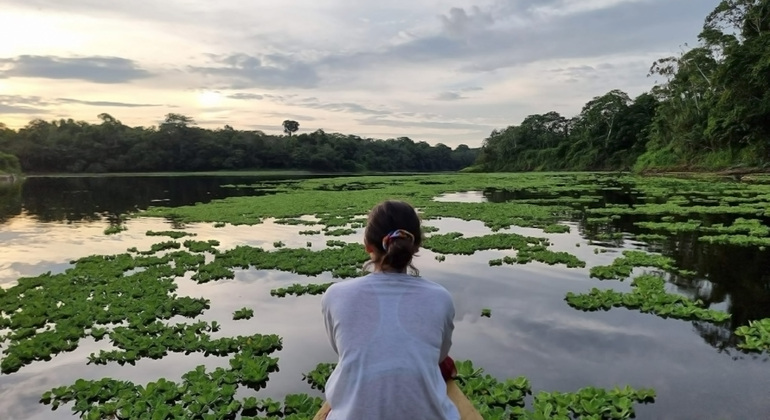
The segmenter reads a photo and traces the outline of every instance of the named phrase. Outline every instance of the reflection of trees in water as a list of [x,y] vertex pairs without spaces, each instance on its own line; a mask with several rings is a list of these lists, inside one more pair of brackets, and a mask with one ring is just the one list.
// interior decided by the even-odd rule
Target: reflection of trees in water
[[748,358],[765,362],[770,361],[770,357],[766,354],[759,354],[755,352],[750,352],[740,349],[737,345],[743,340],[734,334],[734,329],[740,326],[731,321],[729,325],[716,325],[701,321],[693,321],[693,329],[704,339],[704,341],[716,349],[719,353],[723,353],[730,356],[734,360],[740,360]]
[[[64,222],[95,221],[107,219],[110,224],[120,224],[121,215],[154,206],[173,206],[190,205],[200,202],[204,203],[216,199],[232,196],[265,194],[258,189],[242,188],[222,188],[222,185],[232,184],[236,185],[249,184],[269,180],[308,177],[278,175],[274,176],[146,176],[96,177],[33,177],[26,180],[23,187],[9,192],[0,186],[0,223],[23,213],[43,222]],[[11,194],[11,198],[6,198],[4,194]]]
[[6,222],[11,218],[22,213],[22,196],[21,194],[23,181],[11,182],[6,182],[0,181],[0,223]]
[[[694,322],[694,329],[710,345],[722,352],[744,356],[747,354],[736,347],[741,338],[732,333],[738,326],[747,325],[749,321],[770,317],[770,251],[763,251],[756,247],[745,247],[705,243],[698,240],[698,233],[691,232],[668,235],[666,240],[645,246],[648,251],[657,252],[674,259],[677,267],[697,273],[694,277],[670,275],[668,281],[677,286],[679,293],[703,301],[707,307],[723,303],[732,317],[729,325],[719,326],[701,322]],[[581,222],[580,233],[589,240],[600,234],[624,232],[634,234],[649,233],[633,224],[640,221],[659,221],[658,217],[623,215],[620,219],[604,225],[587,225]],[[731,224],[738,216],[726,215],[706,215],[702,219],[707,226],[716,223]],[[605,244],[609,246],[627,246],[628,242],[621,239]],[[680,221],[690,219],[686,217]]]
[[146,208],[151,205],[192,204],[196,202],[206,202],[212,200],[212,190],[219,191],[221,184],[214,179],[193,179],[186,177],[84,177],[82,178],[32,178],[24,188],[23,199],[25,212],[43,222],[60,221],[95,221],[103,218],[114,219],[123,214]]

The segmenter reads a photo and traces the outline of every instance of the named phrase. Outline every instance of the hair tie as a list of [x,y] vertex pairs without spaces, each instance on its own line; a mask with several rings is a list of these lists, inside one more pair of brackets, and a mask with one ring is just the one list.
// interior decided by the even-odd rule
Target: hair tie
[[382,242],[382,250],[387,251],[389,245],[392,239],[401,238],[410,238],[413,244],[415,239],[413,234],[406,230],[402,229],[397,230],[393,231],[383,237]]

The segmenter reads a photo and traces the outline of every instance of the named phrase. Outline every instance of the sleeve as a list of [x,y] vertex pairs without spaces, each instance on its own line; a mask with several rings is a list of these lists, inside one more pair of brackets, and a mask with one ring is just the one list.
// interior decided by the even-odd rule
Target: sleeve
[[454,328],[454,324],[455,308],[451,296],[447,291],[448,301],[444,326],[442,342],[440,353],[439,362],[442,362],[449,354],[452,343],[452,336]]
[[328,289],[324,294],[321,301],[321,308],[328,339],[334,352],[339,355],[335,339],[334,321],[332,317],[331,311],[329,307],[329,293],[331,289]]

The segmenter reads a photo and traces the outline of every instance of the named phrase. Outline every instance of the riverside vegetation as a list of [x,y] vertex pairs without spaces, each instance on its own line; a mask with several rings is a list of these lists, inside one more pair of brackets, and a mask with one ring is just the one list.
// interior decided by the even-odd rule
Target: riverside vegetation
[[770,80],[768,76],[770,53],[770,2],[766,0],[722,0],[705,20],[696,45],[685,47],[682,53],[653,62],[649,74],[657,82],[651,91],[632,98],[625,92],[615,89],[588,101],[577,116],[569,118],[554,112],[530,115],[517,125],[494,131],[484,142],[476,169],[491,171],[572,170],[613,170],[632,168],[637,171],[662,170],[695,170],[752,169],[766,171],[770,165],[770,151],[767,140],[770,135]]
[[[5,376],[78,347],[82,339],[107,340],[116,349],[91,354],[85,364],[133,364],[142,359],[158,359],[177,352],[229,357],[229,368],[206,369],[203,365],[183,375],[179,382],[163,378],[141,385],[115,379],[83,380],[54,388],[40,397],[55,409],[65,404],[83,418],[212,418],[309,419],[323,401],[305,394],[288,394],[282,402],[257,397],[279,364],[270,354],[282,348],[282,339],[274,334],[211,338],[223,328],[218,322],[193,321],[210,307],[209,299],[177,296],[177,282],[187,275],[198,284],[234,278],[236,269],[281,270],[311,277],[328,272],[335,280],[359,276],[368,257],[359,242],[366,211],[386,196],[412,201],[426,221],[450,218],[481,222],[494,232],[477,237],[426,226],[424,247],[444,260],[492,249],[511,253],[501,260],[489,260],[490,265],[541,263],[582,270],[586,263],[568,252],[550,250],[552,243],[546,235],[558,235],[572,229],[564,221],[579,221],[592,231],[597,251],[623,236],[614,230],[618,223],[629,223],[645,231],[653,244],[679,233],[697,234],[704,243],[731,243],[758,248],[770,235],[767,225],[770,185],[762,182],[719,182],[712,179],[637,178],[629,175],[574,174],[452,175],[329,178],[272,184],[279,193],[253,197],[234,197],[191,206],[150,208],[131,217],[164,217],[183,227],[185,223],[252,225],[271,219],[328,237],[325,248],[315,250],[274,245],[271,249],[241,245],[222,250],[217,240],[192,240],[184,230],[150,231],[146,235],[165,239],[142,251],[134,247],[119,255],[95,255],[75,260],[66,271],[19,279],[17,285],[0,291],[1,325],[3,354],[0,369]],[[533,395],[529,381],[524,377],[500,381],[467,362],[458,363],[460,387],[488,419],[623,419],[633,417],[636,404],[654,402],[655,391],[628,387],[609,390],[589,387],[572,392],[540,392]],[[566,305],[586,312],[622,307],[664,318],[676,318],[724,326],[731,322],[730,313],[708,308],[706,302],[670,292],[665,287],[669,279],[691,278],[699,274],[680,268],[672,257],[629,249],[609,265],[587,267],[586,275],[602,281],[632,279],[631,292],[592,288],[587,294],[576,290],[565,295]],[[754,319],[732,327],[740,349],[750,354],[768,351],[770,344],[770,319]],[[308,283],[270,290],[274,297],[323,293],[332,283]],[[447,202],[440,197],[467,191],[483,191],[487,198],[502,196],[506,199],[481,202]],[[332,365],[325,363],[305,375],[312,388],[322,389]],[[532,236],[502,231],[513,226],[535,228],[544,236]],[[247,319],[258,315],[259,308],[241,308],[232,319]],[[611,199],[616,193],[629,197],[628,204],[614,204]],[[191,323],[169,323],[175,315],[194,319]],[[483,317],[491,317],[492,308],[479,308]]]

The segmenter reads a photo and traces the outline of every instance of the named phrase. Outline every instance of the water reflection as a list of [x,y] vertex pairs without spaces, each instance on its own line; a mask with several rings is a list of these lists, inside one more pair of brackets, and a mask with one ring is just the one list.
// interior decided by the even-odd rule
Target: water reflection
[[[80,222],[97,221],[107,217],[111,224],[121,223],[120,215],[146,208],[152,205],[175,206],[188,205],[233,196],[262,195],[270,192],[245,186],[256,182],[331,176],[327,175],[256,175],[252,176],[121,176],[87,177],[29,177],[22,183],[13,184],[9,187],[0,185],[0,224],[22,214],[30,216],[41,222]],[[243,186],[237,189],[224,186]]]
[[16,182],[12,183],[8,182],[0,182],[0,225],[14,215],[20,214],[22,210],[22,182]]

